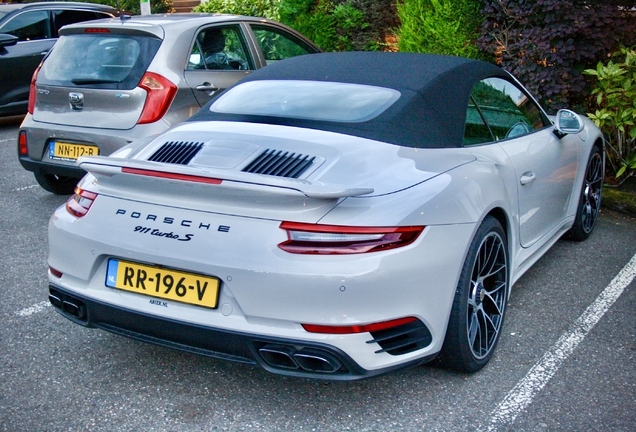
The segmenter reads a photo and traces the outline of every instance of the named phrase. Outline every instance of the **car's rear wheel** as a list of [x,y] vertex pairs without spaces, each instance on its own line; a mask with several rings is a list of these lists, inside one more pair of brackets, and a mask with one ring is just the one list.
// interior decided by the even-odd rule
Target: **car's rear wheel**
[[67,195],[73,193],[78,180],[77,178],[71,177],[60,176],[52,174],[46,174],[38,172],[34,172],[35,179],[41,187],[49,192],[59,195]]
[[595,145],[592,150],[587,165],[574,223],[572,227],[568,232],[568,237],[573,240],[581,241],[587,239],[591,234],[598,218],[602,198],[603,170],[603,162],[601,150]]
[[439,359],[442,365],[461,372],[476,372],[485,366],[492,356],[498,342],[503,324],[509,289],[509,277],[508,250],[505,232],[496,217],[488,216],[480,226],[472,241],[464,263],[457,288],[444,343]]

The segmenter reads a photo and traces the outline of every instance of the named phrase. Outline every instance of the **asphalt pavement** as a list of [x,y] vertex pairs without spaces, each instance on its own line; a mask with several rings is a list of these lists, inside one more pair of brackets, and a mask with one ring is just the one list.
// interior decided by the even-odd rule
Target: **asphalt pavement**
[[413,368],[362,381],[334,383],[277,376],[256,368],[238,365],[142,343],[99,330],[82,328],[57,314],[47,302],[47,224],[51,213],[67,199],[49,194],[36,185],[33,175],[21,169],[16,156],[17,123],[0,124],[0,239],[0,431],[424,431],[632,431],[636,429],[636,281],[636,219],[604,209],[594,234],[583,243],[561,240],[523,276],[513,288],[503,334],[495,356],[486,368],[473,375],[457,374],[430,366]]

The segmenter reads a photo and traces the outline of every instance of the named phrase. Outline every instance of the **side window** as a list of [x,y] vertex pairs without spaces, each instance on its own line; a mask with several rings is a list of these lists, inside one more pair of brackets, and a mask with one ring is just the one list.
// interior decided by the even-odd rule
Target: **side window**
[[464,145],[471,145],[489,142],[491,142],[495,140],[490,129],[484,120],[480,111],[475,104],[473,99],[471,96],[467,109],[465,130],[464,141],[463,140]]
[[[481,117],[486,123],[493,135],[495,140],[508,139],[527,134],[544,127],[546,123],[538,106],[515,85],[505,80],[497,78],[489,78],[478,83],[473,89],[471,95],[471,101],[477,106],[473,106],[473,110],[478,108]],[[467,134],[469,130],[468,121],[475,116],[467,115]],[[469,141],[471,137],[465,136],[465,142]],[[472,110],[469,104],[468,113]]]
[[3,26],[0,30],[0,32],[14,35],[19,38],[20,41],[25,41],[51,38],[49,11],[31,11],[17,15]]
[[196,70],[200,69],[211,70],[253,70],[254,68],[251,59],[247,53],[246,45],[239,26],[229,26],[227,27],[217,27],[207,28],[201,31],[197,36],[190,55],[187,70]]
[[315,49],[305,43],[291,34],[287,33],[282,30],[273,27],[258,25],[251,25],[254,34],[264,56],[267,64],[287,58],[310,53],[316,53]]
[[56,35],[61,27],[69,24],[97,19],[106,17],[110,17],[109,15],[99,14],[95,12],[91,11],[75,10],[55,10],[53,16]]

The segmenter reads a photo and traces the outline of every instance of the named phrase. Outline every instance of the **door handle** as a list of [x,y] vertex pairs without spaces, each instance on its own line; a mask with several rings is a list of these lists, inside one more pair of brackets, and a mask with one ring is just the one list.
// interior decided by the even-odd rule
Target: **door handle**
[[209,92],[208,95],[213,95],[211,94],[219,90],[219,88],[213,84],[212,84],[208,82],[203,82],[205,83],[195,86],[196,90],[207,92]]
[[532,172],[526,172],[521,176],[520,180],[520,184],[522,185],[526,185],[531,183],[536,180],[536,175]]

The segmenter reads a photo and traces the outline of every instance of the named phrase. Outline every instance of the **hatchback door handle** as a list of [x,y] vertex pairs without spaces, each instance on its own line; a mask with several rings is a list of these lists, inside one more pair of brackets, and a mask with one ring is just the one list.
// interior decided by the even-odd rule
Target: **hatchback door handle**
[[532,172],[526,172],[521,176],[520,181],[521,185],[526,185],[536,180],[536,175]]
[[196,86],[196,90],[202,91],[209,92],[210,95],[214,92],[218,91],[220,89],[216,86],[208,82],[204,82],[203,84]]

